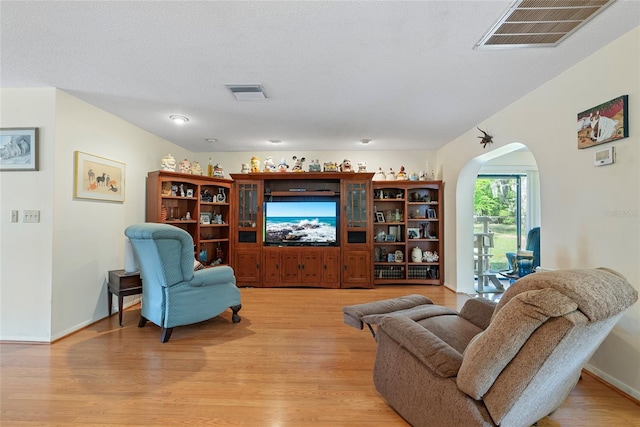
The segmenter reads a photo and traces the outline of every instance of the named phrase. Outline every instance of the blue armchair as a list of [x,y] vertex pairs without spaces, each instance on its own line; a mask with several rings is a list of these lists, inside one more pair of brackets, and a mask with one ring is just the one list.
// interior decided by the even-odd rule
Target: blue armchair
[[[533,253],[533,258],[531,267],[531,271],[534,271],[536,267],[540,266],[540,227],[533,227],[528,231],[525,250],[532,251]],[[516,252],[507,252],[506,256],[511,270],[515,272],[515,268]]]
[[143,284],[141,315],[138,327],[144,327],[148,320],[163,328],[161,343],[169,340],[174,327],[200,322],[214,317],[231,307],[233,324],[241,321],[238,313],[241,308],[240,292],[237,287],[233,269],[228,266],[222,266],[194,271],[194,244],[191,235],[180,228],[165,224],[151,223],[145,223],[128,226],[124,232],[131,242],[139,265]]

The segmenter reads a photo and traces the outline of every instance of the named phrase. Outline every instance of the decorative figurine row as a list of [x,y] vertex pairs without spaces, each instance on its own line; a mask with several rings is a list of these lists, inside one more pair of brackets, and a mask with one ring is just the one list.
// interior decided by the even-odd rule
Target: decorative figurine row
[[[304,157],[292,156],[293,163],[291,169],[284,156],[277,165],[272,156],[267,156],[263,162],[258,156],[253,156],[249,163],[242,163],[241,173],[278,172],[304,172],[303,165],[307,158]],[[356,172],[350,160],[345,159],[339,164],[336,162],[326,162],[321,165],[318,159],[312,159],[308,166],[308,172]],[[366,162],[359,162],[357,165],[357,172],[367,172],[366,166]]]
[[[292,156],[293,163],[291,167],[283,156],[277,165],[272,156],[268,156],[262,161],[258,156],[253,156],[249,162],[241,164],[241,173],[278,172],[304,172],[303,166],[306,161],[305,157]],[[396,180],[425,181],[436,179],[434,171],[406,172],[403,165],[396,174],[391,167],[386,174],[380,166],[373,177],[373,181],[392,181]],[[341,163],[333,162],[325,162],[321,165],[318,159],[310,160],[308,167],[308,172],[357,172],[362,173],[367,172],[366,162],[358,162],[355,169],[349,159],[344,159]],[[169,154],[161,159],[161,170],[175,172],[176,170],[182,173],[196,175],[204,175],[203,170],[198,161],[191,162],[186,159],[177,163],[174,157]],[[225,173],[219,163],[213,164],[210,157],[206,175],[212,177],[225,178]]]
[[[161,159],[161,170],[174,172],[178,171],[182,173],[202,176],[204,173],[200,163],[197,161],[190,162],[187,158],[177,164],[174,157],[170,154],[169,154]],[[214,165],[211,158],[209,158],[209,163],[207,167],[207,176],[212,177],[225,178],[224,171],[222,167],[217,163]]]
[[394,172],[393,168],[389,168],[389,170],[385,175],[385,173],[380,166],[378,170],[374,175],[372,179],[374,181],[393,181],[398,180],[421,181],[427,181],[435,179],[435,174],[432,170],[430,173],[425,171],[406,173],[404,166],[402,166],[397,174]]

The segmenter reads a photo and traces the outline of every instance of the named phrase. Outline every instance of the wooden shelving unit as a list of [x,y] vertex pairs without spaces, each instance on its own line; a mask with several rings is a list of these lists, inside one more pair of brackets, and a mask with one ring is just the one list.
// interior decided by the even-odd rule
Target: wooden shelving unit
[[[374,234],[373,275],[375,284],[422,284],[443,285],[443,237],[444,229],[443,224],[442,181],[373,181],[373,201],[375,213]],[[420,250],[420,256],[413,259],[412,255]]]
[[230,255],[233,251],[230,227],[233,220],[229,202],[233,196],[232,191],[233,180],[165,171],[148,172],[146,183],[146,221],[170,224],[185,230],[191,235],[194,241],[194,256],[207,266],[230,263]]

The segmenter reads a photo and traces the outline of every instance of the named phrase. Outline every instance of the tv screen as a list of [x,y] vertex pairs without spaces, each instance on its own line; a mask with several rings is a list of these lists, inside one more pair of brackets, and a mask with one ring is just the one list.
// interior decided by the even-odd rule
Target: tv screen
[[333,201],[274,201],[265,203],[265,244],[298,244],[302,245],[325,244],[334,245],[337,241],[337,203]]

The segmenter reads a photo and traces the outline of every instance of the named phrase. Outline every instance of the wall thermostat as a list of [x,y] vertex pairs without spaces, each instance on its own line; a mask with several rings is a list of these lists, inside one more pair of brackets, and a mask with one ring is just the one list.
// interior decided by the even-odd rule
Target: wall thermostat
[[612,146],[607,149],[599,150],[594,153],[594,166],[601,166],[610,164],[614,163],[614,147]]

